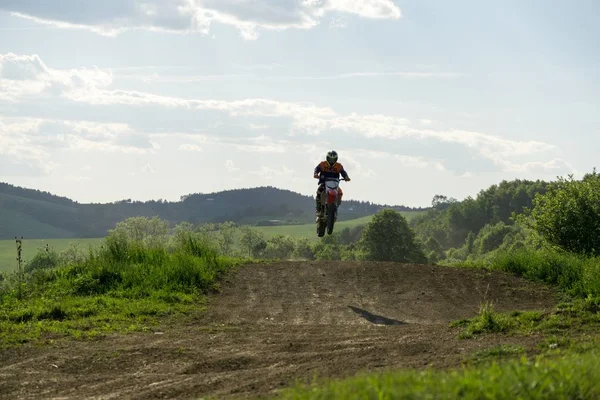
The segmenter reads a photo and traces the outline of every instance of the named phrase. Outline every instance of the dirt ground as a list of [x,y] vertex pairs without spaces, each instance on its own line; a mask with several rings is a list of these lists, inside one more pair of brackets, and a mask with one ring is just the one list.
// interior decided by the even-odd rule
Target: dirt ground
[[91,342],[61,340],[56,345],[44,347],[27,346],[0,352],[0,398],[58,398],[65,399],[96,398],[104,399],[121,398],[148,399],[154,398],[251,397],[271,394],[299,380],[309,381],[314,377],[347,377],[366,370],[457,366],[473,352],[502,343],[519,343],[527,348],[535,345],[536,337],[522,338],[496,335],[470,340],[457,340],[458,329],[449,327],[449,322],[475,315],[483,301],[493,301],[498,311],[527,310],[550,310],[555,304],[556,296],[549,288],[502,273],[431,266],[384,263],[348,263],[287,262],[245,266],[222,282],[222,292],[210,297],[207,312],[190,321],[162,327],[160,332],[143,334],[115,335]]

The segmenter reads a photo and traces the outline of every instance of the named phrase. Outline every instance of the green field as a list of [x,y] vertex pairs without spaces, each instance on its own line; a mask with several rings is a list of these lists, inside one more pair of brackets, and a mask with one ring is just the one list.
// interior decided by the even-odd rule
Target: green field
[[[23,240],[23,251],[22,256],[24,261],[29,261],[39,250],[47,245],[59,253],[67,249],[71,243],[76,243],[81,249],[85,249],[90,245],[94,246],[99,244],[104,239],[50,239],[46,240],[42,239],[32,239],[28,240]],[[17,268],[17,260],[16,262],[17,253],[15,240],[0,240],[0,272],[12,271]]]
[[[295,238],[302,237],[314,238],[315,240],[319,239],[316,236],[316,224],[306,224],[302,225],[287,225],[264,227],[257,227],[264,232],[267,238],[280,234],[284,235],[288,235]],[[335,226],[335,231],[339,232],[345,228],[350,228],[367,224],[372,220],[372,216],[368,216],[362,218],[338,222]],[[413,218],[424,213],[419,211],[400,212],[409,222]]]

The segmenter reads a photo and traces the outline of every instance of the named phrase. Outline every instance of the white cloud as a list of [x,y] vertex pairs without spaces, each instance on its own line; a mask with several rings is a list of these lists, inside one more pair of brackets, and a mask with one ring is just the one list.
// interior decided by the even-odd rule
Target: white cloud
[[98,69],[60,70],[48,68],[38,55],[18,55],[11,53],[6,54],[0,54],[0,100],[6,100],[13,101],[34,96],[38,98],[42,95],[51,96],[60,95],[67,93],[87,92],[97,87],[106,87],[112,83],[112,72]]
[[433,168],[439,171],[445,171],[446,169],[442,161],[430,158],[390,153],[392,152],[366,150],[362,149],[351,149],[347,150],[342,150],[344,160],[348,159],[350,161],[347,165],[354,170],[357,169],[361,175],[370,176],[371,169],[366,169],[362,167],[362,163],[357,160],[367,160],[367,165],[372,165],[374,160],[380,161],[385,160],[394,160],[402,166],[412,168],[429,169]]
[[232,173],[240,170],[241,169],[237,168],[232,160],[226,160],[225,164],[224,164],[227,170]]
[[291,179],[296,175],[294,171],[287,166],[283,166],[280,168],[272,168],[268,166],[263,165],[257,170],[252,170],[247,172],[248,175],[256,176],[264,180],[270,181],[276,178],[284,177],[288,177]]
[[153,167],[149,164],[145,164],[141,169],[141,172],[148,174],[156,174],[156,172]]
[[458,78],[463,76],[463,73],[449,72],[435,72],[413,71],[373,71],[369,72],[357,72],[345,73],[337,75],[314,78],[312,79],[338,79],[361,78],[384,77],[398,77],[408,79],[436,79],[444,78],[442,79]]
[[275,140],[269,137],[263,135],[258,137],[248,139],[247,141],[249,144],[244,143],[240,144],[235,144],[235,147],[239,150],[247,152],[262,153],[282,153],[286,152],[285,141]]
[[549,161],[545,161],[526,162],[521,164],[508,161],[509,160],[502,160],[498,162],[504,166],[504,170],[507,172],[514,172],[521,173],[526,172],[544,174],[554,173],[558,175],[562,174],[564,171],[568,171],[572,173],[577,173],[576,169],[571,164],[560,158],[556,158]]
[[266,124],[250,124],[249,127],[252,130],[265,130],[270,128],[270,126]]
[[335,29],[341,29],[346,27],[347,26],[347,22],[345,19],[338,17],[332,17],[329,24],[329,27]]
[[203,150],[203,148],[198,145],[194,144],[183,144],[179,146],[179,148],[180,150],[190,152],[202,152]]
[[396,6],[392,0],[329,0],[325,2],[325,9],[339,11],[359,15],[366,18],[387,19],[397,19],[401,17],[401,10]]
[[[33,174],[46,175],[55,170],[60,160],[53,157],[51,153],[57,150],[76,151],[102,151],[141,154],[155,151],[155,145],[149,141],[147,136],[133,131],[130,127],[124,124],[113,124],[84,121],[62,121],[32,118],[6,118],[0,117],[0,156],[6,164],[10,163],[16,170],[25,168]],[[10,169],[7,165],[3,165],[0,176]]]
[[65,175],[64,178],[65,180],[79,183],[80,182],[85,182],[92,181],[92,178],[91,178],[87,176],[77,175],[67,174],[69,175]]
[[401,11],[392,0],[105,0],[101,2],[93,0],[63,0],[59,3],[40,2],[35,0],[5,0],[0,5],[0,10],[10,11],[16,16],[39,23],[65,29],[85,29],[101,35],[114,36],[129,30],[145,30],[178,33],[194,33],[208,34],[214,22],[232,26],[239,30],[243,38],[249,40],[257,39],[259,29],[275,31],[291,29],[309,29],[315,27],[327,13],[343,13],[371,19],[397,19],[401,17]]

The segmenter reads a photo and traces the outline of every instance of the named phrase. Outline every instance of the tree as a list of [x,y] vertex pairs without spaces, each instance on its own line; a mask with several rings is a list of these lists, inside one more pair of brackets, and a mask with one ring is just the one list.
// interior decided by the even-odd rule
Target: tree
[[360,225],[353,227],[347,227],[342,230],[339,236],[339,242],[344,245],[348,245],[356,243],[360,240],[363,231],[365,227],[364,225]]
[[225,222],[220,225],[218,230],[219,234],[217,241],[218,241],[222,254],[227,255],[232,255],[233,246],[235,241],[236,225],[232,222]]
[[435,209],[442,210],[446,209],[452,204],[456,203],[458,201],[454,198],[448,198],[447,196],[443,195],[436,194],[433,198],[432,201],[432,207]]
[[295,246],[294,240],[289,236],[281,235],[276,235],[268,240],[265,252],[267,257],[272,259],[276,259],[285,260],[289,259],[293,252],[294,252]]
[[393,210],[385,210],[376,214],[373,218],[372,222],[368,224],[363,234],[361,244],[364,251],[365,258],[369,260],[384,261],[409,262],[415,262],[419,263],[428,261],[425,254],[416,240],[414,233],[410,228],[405,218],[400,214]]
[[241,228],[241,233],[240,242],[243,247],[247,250],[249,257],[259,257],[262,252],[266,249],[267,243],[264,238],[264,233],[260,230],[249,226],[245,226]]
[[545,194],[537,196],[533,202],[533,209],[528,211],[526,216],[521,216],[520,220],[533,229],[543,241],[551,245],[570,252],[586,254],[599,254],[600,250],[600,176],[595,170],[590,174],[586,174],[583,179],[579,181],[570,176],[566,178],[561,178],[549,188]]
[[294,257],[298,259],[313,260],[314,256],[313,248],[309,239],[305,237],[302,237],[297,240],[295,244]]
[[109,231],[109,237],[117,237],[121,236],[132,242],[141,243],[150,246],[156,246],[164,244],[167,241],[169,232],[169,222],[156,217],[151,218],[145,217],[131,217],[117,224],[115,228]]
[[58,253],[48,247],[37,250],[39,251],[37,253],[32,260],[25,264],[25,272],[30,273],[36,270],[48,269],[58,267],[60,259]]
[[313,248],[314,254],[316,260],[326,261],[341,260],[342,256],[342,249],[343,247],[340,243],[340,233],[334,233],[334,234],[326,236],[315,244]]

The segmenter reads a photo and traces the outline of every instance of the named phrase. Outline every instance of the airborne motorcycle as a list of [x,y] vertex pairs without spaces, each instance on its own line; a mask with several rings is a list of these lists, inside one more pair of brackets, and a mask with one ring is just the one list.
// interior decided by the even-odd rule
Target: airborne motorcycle
[[335,223],[337,219],[338,206],[340,205],[339,192],[338,192],[340,181],[345,181],[343,178],[342,180],[335,178],[326,178],[324,183],[325,187],[321,195],[321,210],[316,222],[317,226],[317,234],[319,237],[323,237],[326,231],[330,236],[333,232]]

